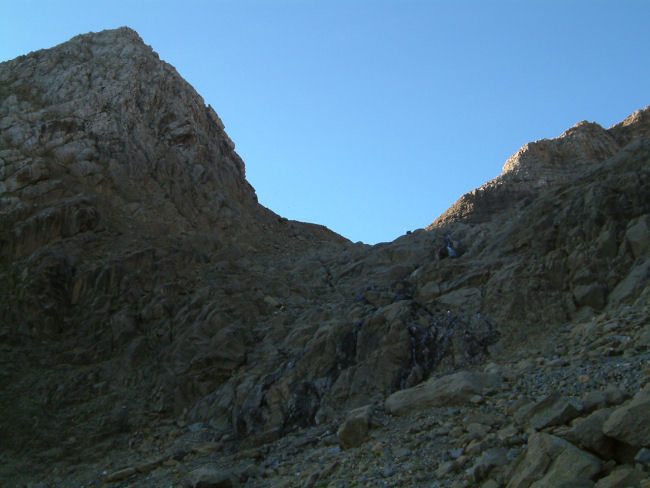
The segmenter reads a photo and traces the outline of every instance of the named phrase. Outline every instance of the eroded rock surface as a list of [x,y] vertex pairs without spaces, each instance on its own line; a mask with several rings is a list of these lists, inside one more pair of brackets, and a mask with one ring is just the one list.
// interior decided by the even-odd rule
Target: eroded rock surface
[[[429,227],[376,246],[356,245],[320,226],[289,221],[260,206],[220,118],[185,81],[129,28],[79,36],[64,44],[0,64],[0,439],[0,485],[9,486],[44,483],[50,486],[198,486],[203,482],[231,486],[473,486],[549,486],[563,482],[612,484],[614,479],[647,479],[647,465],[639,462],[647,445],[647,395],[650,324],[648,223],[650,219],[650,109],[644,108],[608,130],[593,123],[580,123],[557,139],[528,144],[507,161],[501,176],[462,198]],[[525,452],[558,445],[577,462],[566,463],[561,455],[538,470]]]

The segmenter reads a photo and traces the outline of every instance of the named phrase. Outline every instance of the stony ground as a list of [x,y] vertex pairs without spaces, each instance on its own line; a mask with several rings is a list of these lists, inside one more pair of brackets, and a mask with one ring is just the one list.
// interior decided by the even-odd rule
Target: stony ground
[[[631,448],[595,432],[577,435],[588,420],[630,403],[630,392],[649,391],[650,377],[650,325],[647,315],[629,308],[620,310],[616,317],[603,314],[567,325],[526,354],[505,352],[502,361],[497,358],[481,366],[481,372],[498,377],[499,382],[481,393],[459,398],[445,406],[421,407],[414,403],[412,411],[392,416],[382,404],[371,405],[368,417],[368,431],[345,436],[339,429],[344,419],[321,426],[296,430],[278,440],[266,442],[263,435],[240,443],[201,423],[187,425],[182,419],[163,425],[155,425],[79,454],[75,462],[58,463],[56,452],[44,452],[37,459],[23,460],[24,483],[18,481],[12,486],[47,487],[72,486],[155,487],[249,486],[254,487],[409,487],[530,486],[513,481],[526,461],[529,440],[542,433],[569,440],[581,457],[588,457],[598,451],[598,473],[583,479],[570,470],[556,475],[571,483],[564,486],[633,487],[650,486],[650,461],[647,450],[639,446]],[[650,405],[647,392],[644,405],[634,416],[642,416],[641,422],[650,423]],[[551,466],[537,474],[549,476],[564,468]],[[537,404],[537,414],[527,413]],[[640,421],[629,414],[626,421]],[[576,407],[567,413],[566,404]]]

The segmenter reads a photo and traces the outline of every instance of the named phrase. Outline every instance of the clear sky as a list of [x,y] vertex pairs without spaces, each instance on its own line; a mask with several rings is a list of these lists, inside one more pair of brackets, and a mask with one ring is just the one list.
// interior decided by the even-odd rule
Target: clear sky
[[392,240],[407,232],[428,225],[464,193],[498,175],[505,160],[527,141],[558,136],[566,129],[585,118],[608,127],[650,103],[650,1],[548,0],[543,1],[463,0],[322,0],[224,1],[113,0],[0,0],[0,61],[66,41],[74,35],[126,25],[134,29],[217,110],[247,167],[247,176],[263,205],[288,218],[323,224],[354,241],[370,243]]

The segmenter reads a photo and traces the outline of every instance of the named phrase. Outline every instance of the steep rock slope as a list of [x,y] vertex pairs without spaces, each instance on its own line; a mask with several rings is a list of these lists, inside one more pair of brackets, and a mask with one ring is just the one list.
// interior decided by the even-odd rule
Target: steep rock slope
[[[463,198],[430,227],[377,246],[355,245],[319,226],[287,221],[258,205],[242,165],[215,112],[130,29],[78,36],[66,44],[0,64],[0,293],[2,368],[0,403],[4,466],[0,476],[12,483],[46,478],[64,486],[67,479],[91,484],[130,479],[131,487],[194,482],[179,462],[200,463],[200,453],[219,451],[224,463],[246,463],[246,456],[270,456],[276,448],[294,453],[319,444],[351,408],[383,405],[385,397],[462,368],[480,368],[488,361],[517,361],[526,356],[573,357],[593,343],[556,339],[593,321],[610,324],[598,340],[626,350],[625,388],[634,394],[647,380],[647,372],[636,375],[648,357],[649,130],[648,107],[608,130],[582,122],[558,139],[528,144],[506,163],[503,175]],[[266,474],[247,474],[251,486],[311,486],[308,479],[298,482],[269,459]],[[124,463],[133,447],[159,460],[104,478],[97,463]],[[339,461],[329,472],[335,486],[358,481]],[[549,389],[522,372],[520,388]],[[392,486],[417,486],[406,474]],[[144,477],[154,468],[160,472],[145,484]],[[35,457],[44,469],[33,471]],[[505,405],[516,399],[498,397]]]
[[[53,429],[50,436],[33,433],[46,418],[69,428],[80,424],[81,437],[125,429],[124,404],[149,402],[146,409],[133,408],[135,423],[144,421],[145,410],[164,411],[187,406],[171,400],[189,376],[211,368],[216,370],[203,378],[222,377],[242,362],[251,333],[231,329],[255,323],[259,314],[272,307],[264,301],[264,288],[275,288],[281,277],[265,276],[274,259],[325,244],[348,245],[346,240],[321,226],[286,221],[258,204],[253,188],[245,181],[244,166],[217,115],[185,81],[128,28],[77,37],[57,47],[18,58],[0,65],[0,230],[1,334],[3,342],[17,347],[4,356],[10,370],[6,393],[18,389],[20,401],[8,394],[3,397],[3,428],[10,445],[55,444],[60,433]],[[201,359],[199,343],[207,350],[220,341],[219,333],[229,339],[221,356]],[[74,396],[73,409],[62,408]],[[85,415],[93,419],[87,426],[81,420]],[[99,408],[106,416],[92,415]]]

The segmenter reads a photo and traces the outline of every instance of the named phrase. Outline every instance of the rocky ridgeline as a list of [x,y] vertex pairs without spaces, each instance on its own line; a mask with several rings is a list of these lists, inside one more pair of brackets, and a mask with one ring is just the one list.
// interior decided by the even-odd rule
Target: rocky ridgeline
[[556,139],[545,139],[526,144],[515,154],[507,160],[500,175],[482,186],[464,195],[432,224],[429,229],[439,227],[448,222],[459,221],[478,223],[491,220],[504,211],[510,210],[522,202],[529,202],[550,186],[561,184],[583,175],[596,164],[613,156],[635,139],[650,137],[648,120],[649,114],[648,109],[637,111],[622,122],[606,130],[596,123],[582,121]]
[[79,36],[62,45],[0,64],[0,433],[1,486],[485,486],[489,487],[648,486],[650,436],[649,371],[650,109],[643,109],[608,130],[583,121],[557,139],[527,144],[505,164],[503,175],[465,196],[430,226],[377,246],[354,244],[322,227],[285,220],[259,205],[245,177],[244,167],[215,112],[129,28]]

